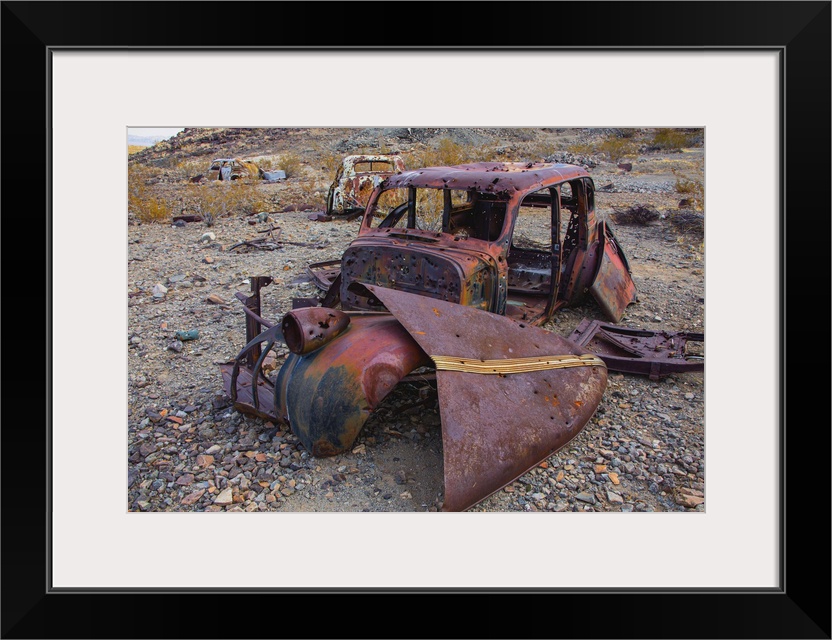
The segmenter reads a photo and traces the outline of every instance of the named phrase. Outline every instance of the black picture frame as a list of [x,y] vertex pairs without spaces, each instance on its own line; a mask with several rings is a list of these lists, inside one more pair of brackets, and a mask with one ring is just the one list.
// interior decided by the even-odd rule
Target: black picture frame
[[[273,3],[113,2],[2,2],[3,149],[5,153],[2,277],[6,299],[3,375],[2,483],[2,638],[203,637],[438,637],[454,630],[443,622],[450,613],[472,637],[739,638],[830,638],[830,567],[829,466],[830,434],[825,403],[816,400],[828,398],[828,365],[806,338],[816,337],[805,321],[828,317],[830,149],[830,2],[620,2],[470,3]],[[311,590],[277,594],[262,590],[153,591],[56,591],[51,587],[48,547],[51,474],[49,450],[51,415],[49,389],[62,381],[49,379],[50,292],[47,266],[52,244],[49,234],[49,89],[51,52],[64,48],[102,50],[133,48],[249,48],[488,49],[507,48],[778,50],[784,83],[781,98],[781,330],[780,363],[781,536],[780,585],[778,589],[582,590],[555,592],[500,590]],[[753,489],[753,473],[739,475],[737,493]],[[25,172],[15,169],[15,158],[25,149],[32,164]],[[753,250],[738,237],[738,259],[754,260]],[[151,31],[130,20],[141,16],[154,19]],[[385,612],[392,612],[400,622],[394,628],[387,626]],[[232,14],[239,26],[231,30],[222,18]],[[460,601],[434,599],[441,595],[466,598]],[[793,382],[793,393],[787,396],[786,378]],[[817,392],[818,370],[825,385]]]

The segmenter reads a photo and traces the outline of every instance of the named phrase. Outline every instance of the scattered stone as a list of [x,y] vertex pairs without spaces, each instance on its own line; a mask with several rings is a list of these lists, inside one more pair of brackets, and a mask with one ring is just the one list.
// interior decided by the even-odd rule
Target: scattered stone
[[186,496],[181,500],[181,504],[187,505],[191,505],[197,502],[205,493],[207,489],[200,489]]
[[165,297],[168,291],[167,287],[166,287],[160,283],[158,283],[153,286],[152,290],[152,294],[153,298],[157,299],[161,299]]
[[594,495],[590,493],[584,492],[580,492],[575,497],[576,499],[590,504],[596,504],[596,499]]
[[157,447],[156,447],[155,443],[149,442],[144,442],[139,448],[139,452],[142,456],[146,457],[157,451]]
[[232,504],[233,500],[233,495],[232,488],[228,487],[219,494],[214,500],[214,505],[227,505]]
[[608,472],[608,476],[611,482],[615,485],[619,485],[620,481],[617,473],[613,472]]
[[219,296],[215,294],[211,294],[205,299],[208,303],[220,305],[228,305],[228,303]]
[[189,473],[188,474],[184,474],[178,478],[177,477],[176,484],[178,485],[187,486],[193,483],[194,479],[194,475]]
[[214,456],[212,455],[201,454],[197,456],[196,461],[197,466],[204,469],[211,465],[214,461]]
[[685,507],[689,508],[693,508],[699,505],[704,503],[704,498],[702,497],[692,495],[678,494],[676,498],[676,503]]
[[608,501],[612,504],[623,504],[625,499],[619,494],[611,491],[607,491],[607,497]]
[[216,240],[216,235],[212,232],[206,232],[201,236],[200,241],[205,244]]
[[[222,447],[219,447],[221,446],[215,444],[208,448],[205,453],[207,455],[214,456],[212,455],[222,451]],[[213,456],[212,459],[213,461]]]

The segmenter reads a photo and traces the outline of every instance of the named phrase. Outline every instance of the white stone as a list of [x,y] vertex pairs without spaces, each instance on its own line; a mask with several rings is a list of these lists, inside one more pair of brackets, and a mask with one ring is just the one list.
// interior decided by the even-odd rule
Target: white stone
[[607,497],[610,503],[615,504],[623,504],[624,501],[622,496],[614,492],[608,491],[607,493]]

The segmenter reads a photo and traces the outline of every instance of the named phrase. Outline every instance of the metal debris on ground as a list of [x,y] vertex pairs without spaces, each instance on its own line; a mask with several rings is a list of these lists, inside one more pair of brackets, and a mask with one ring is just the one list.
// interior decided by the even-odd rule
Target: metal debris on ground
[[203,217],[199,215],[193,214],[189,214],[187,215],[177,215],[172,218],[173,222],[181,221],[186,223],[197,222],[203,222]]
[[296,246],[321,248],[325,247],[329,243],[306,243],[283,240],[280,238],[281,232],[280,228],[270,224],[268,229],[257,231],[266,236],[241,241],[227,248],[228,251],[242,247],[271,251],[281,249],[284,244]]
[[704,370],[704,333],[656,331],[620,326],[584,318],[569,337],[571,341],[596,354],[603,359],[609,369],[616,371],[649,376],[652,381],[671,374]]

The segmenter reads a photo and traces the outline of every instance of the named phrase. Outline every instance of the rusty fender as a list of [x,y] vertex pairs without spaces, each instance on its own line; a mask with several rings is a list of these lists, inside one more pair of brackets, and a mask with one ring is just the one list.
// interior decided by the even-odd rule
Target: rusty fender
[[392,315],[384,313],[353,313],[344,331],[321,348],[303,355],[292,353],[288,356],[278,375],[275,392],[277,416],[286,421],[305,448],[317,457],[332,456],[349,450],[368,417],[400,380],[418,367],[427,365],[432,362],[416,342]]
[[437,385],[442,427],[445,496],[443,511],[464,511],[508,484],[566,445],[582,431],[599,405],[607,384],[607,369],[603,360],[564,338],[546,330],[517,322],[503,316],[445,301],[367,284],[367,288],[390,310],[431,358],[437,368]]

